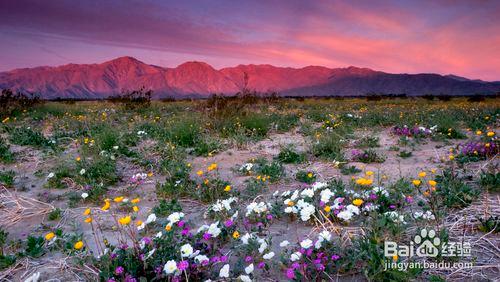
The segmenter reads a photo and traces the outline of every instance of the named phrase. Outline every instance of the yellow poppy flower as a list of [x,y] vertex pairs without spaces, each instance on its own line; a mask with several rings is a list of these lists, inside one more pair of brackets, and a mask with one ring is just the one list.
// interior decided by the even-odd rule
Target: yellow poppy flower
[[79,250],[83,248],[84,244],[82,241],[79,241],[74,244],[74,248],[77,250]]
[[55,236],[56,235],[52,232],[48,233],[45,235],[45,240],[49,241],[53,239]]

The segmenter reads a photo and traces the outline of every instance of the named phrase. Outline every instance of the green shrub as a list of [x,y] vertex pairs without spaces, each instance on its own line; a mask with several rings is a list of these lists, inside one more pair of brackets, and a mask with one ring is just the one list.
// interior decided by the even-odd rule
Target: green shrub
[[3,163],[12,163],[14,160],[14,156],[12,152],[10,151],[10,147],[2,137],[0,137],[0,162]]
[[279,153],[276,158],[279,162],[289,164],[294,164],[303,163],[306,159],[306,157],[304,153],[302,153],[296,152],[293,146],[286,146],[282,147]]
[[356,174],[362,171],[355,166],[351,165],[352,166],[342,165],[340,169],[341,173],[345,175],[349,175]]
[[154,208],[153,206],[152,212],[156,215],[161,217],[165,217],[173,213],[174,212],[178,212],[182,211],[182,207],[181,206],[175,198],[168,201],[164,199],[160,199],[160,201]]
[[317,176],[314,172],[299,170],[296,174],[295,176],[296,180],[304,183],[311,184],[315,182],[317,177]]
[[52,147],[54,144],[43,136],[41,132],[35,131],[30,128],[18,127],[13,129],[10,133],[10,142],[14,144],[25,146],[31,146],[37,148]]
[[338,135],[332,134],[327,134],[320,136],[318,140],[313,144],[312,149],[312,154],[315,156],[323,159],[339,161],[340,162],[345,160],[344,155],[342,151],[344,142]]
[[366,136],[356,141],[355,146],[358,148],[370,148],[379,147],[379,139],[378,137]]
[[479,194],[478,190],[473,188],[467,184],[464,180],[460,178],[455,174],[451,172],[443,172],[443,175],[439,175],[436,177],[437,187],[436,193],[437,193],[440,199],[439,204],[451,208],[462,208],[466,207],[471,204],[473,200],[477,198]]
[[1,184],[7,187],[12,187],[14,183],[15,173],[15,172],[11,170],[12,171],[4,171],[0,172],[0,184]]

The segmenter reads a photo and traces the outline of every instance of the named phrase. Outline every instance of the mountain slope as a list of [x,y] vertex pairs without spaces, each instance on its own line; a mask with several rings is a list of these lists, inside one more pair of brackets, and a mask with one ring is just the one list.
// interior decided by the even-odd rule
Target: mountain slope
[[500,83],[472,80],[452,75],[443,76],[435,74],[391,74],[363,68],[352,67],[331,69],[319,66],[311,66],[297,69],[271,66],[272,65],[242,65],[217,70],[204,62],[188,62],[173,68],[165,68],[146,64],[131,57],[121,57],[101,64],[71,64],[55,67],[42,67],[18,69],[0,73],[0,89],[10,88],[17,91],[39,93],[45,99],[65,98],[98,99],[118,94],[125,90],[134,90],[143,87],[154,90],[154,98],[171,97],[205,97],[213,93],[233,95],[245,87],[259,92],[276,91],[283,95],[300,96],[328,96],[335,95],[346,96],[365,95],[369,93],[390,94],[424,95],[428,94],[445,95],[495,94],[500,92]]

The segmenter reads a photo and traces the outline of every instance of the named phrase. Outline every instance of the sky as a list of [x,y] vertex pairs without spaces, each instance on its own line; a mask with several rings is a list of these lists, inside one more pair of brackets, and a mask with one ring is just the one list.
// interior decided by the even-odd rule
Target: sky
[[186,61],[203,61],[217,68],[246,64],[270,64],[278,66],[301,67],[312,65],[331,67],[358,66],[394,73],[427,73],[454,74],[474,79],[500,80],[500,1],[403,1],[322,1],[267,0],[237,1],[206,0],[194,1],[106,0],[66,1],[2,0],[0,4],[0,71],[45,65],[53,66],[71,63],[99,63],[122,56],[132,56],[146,63],[167,67],[174,67]]

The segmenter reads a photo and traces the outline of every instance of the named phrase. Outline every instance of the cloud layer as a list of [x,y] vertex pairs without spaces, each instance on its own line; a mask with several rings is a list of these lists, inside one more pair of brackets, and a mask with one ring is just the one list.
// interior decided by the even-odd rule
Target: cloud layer
[[500,1],[397,1],[391,2],[365,1],[165,1],[40,1],[18,0],[14,1],[0,1],[0,34],[3,42],[0,46],[0,70],[41,65],[55,65],[73,62],[78,63],[98,62],[119,56],[130,55],[149,63],[165,66],[175,66],[187,60],[205,61],[219,68],[240,63],[266,63],[282,66],[324,65],[329,67],[360,66],[391,72],[435,72],[443,74],[452,73],[473,78],[500,81]]

